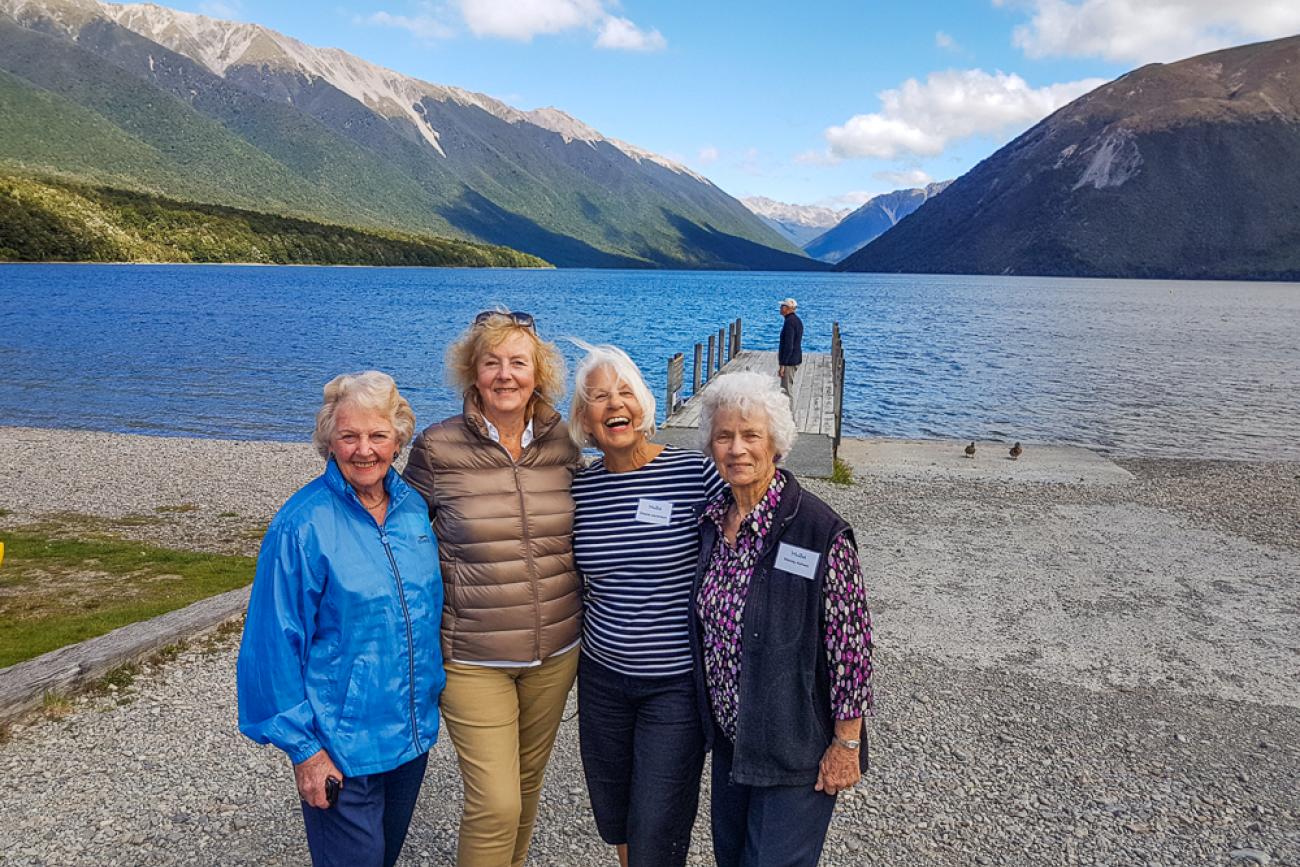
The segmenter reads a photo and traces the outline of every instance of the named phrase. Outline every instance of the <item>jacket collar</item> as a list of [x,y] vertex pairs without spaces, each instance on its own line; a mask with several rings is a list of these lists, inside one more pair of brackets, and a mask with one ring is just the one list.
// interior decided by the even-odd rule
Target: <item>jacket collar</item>
[[[324,474],[325,483],[332,491],[343,499],[354,504],[368,514],[370,513],[361,502],[353,487],[344,477],[332,454],[328,459]],[[401,478],[394,468],[390,467],[384,479],[384,486],[389,498],[388,512],[392,512],[412,490]]]
[[[539,442],[554,428],[561,418],[558,412],[539,397],[533,400],[531,422],[533,429],[533,443]],[[482,410],[472,395],[466,395],[463,404],[463,417],[468,428],[481,438],[492,441]]]
[[[771,523],[763,537],[760,549],[760,557],[768,552],[783,533],[786,526],[797,516],[802,498],[802,490],[794,475],[788,471],[779,467],[775,470],[783,482],[779,497],[774,507],[774,512]],[[719,532],[721,517],[734,499],[729,487],[708,504],[697,507],[697,519],[715,539]]]

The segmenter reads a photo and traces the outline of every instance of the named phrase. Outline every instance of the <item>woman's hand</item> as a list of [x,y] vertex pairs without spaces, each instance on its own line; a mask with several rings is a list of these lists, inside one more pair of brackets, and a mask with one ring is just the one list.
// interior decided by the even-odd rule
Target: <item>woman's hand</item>
[[859,762],[859,750],[851,750],[832,742],[825,752],[820,764],[815,790],[834,796],[840,791],[850,788],[858,782],[861,777]]
[[303,801],[315,808],[326,809],[330,807],[326,793],[326,779],[331,776],[340,781],[341,789],[344,777],[323,748],[309,758],[293,766],[298,791]]
[[[854,750],[844,746],[833,739],[825,752],[820,764],[815,790],[834,796],[840,791],[850,788],[858,782],[861,777],[859,761],[861,746]],[[850,720],[836,720],[835,725],[835,738],[846,740],[859,739],[863,737],[862,719],[858,717]]]

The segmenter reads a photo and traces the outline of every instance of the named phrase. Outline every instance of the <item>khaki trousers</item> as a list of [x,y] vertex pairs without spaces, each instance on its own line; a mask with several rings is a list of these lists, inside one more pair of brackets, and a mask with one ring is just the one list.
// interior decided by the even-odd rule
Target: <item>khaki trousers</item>
[[464,787],[464,807],[458,839],[457,867],[524,867],[547,763],[577,669],[579,651],[576,647],[530,668],[498,668],[447,662],[447,679],[440,703],[447,730],[457,751]]
[[793,387],[798,368],[798,365],[792,366],[782,366],[780,380],[782,389],[791,399],[793,403]]

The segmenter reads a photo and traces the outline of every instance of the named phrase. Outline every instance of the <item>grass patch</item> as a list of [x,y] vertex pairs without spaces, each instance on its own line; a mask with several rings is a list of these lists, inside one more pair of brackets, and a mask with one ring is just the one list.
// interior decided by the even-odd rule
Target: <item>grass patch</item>
[[239,518],[239,513],[232,511],[224,511],[217,514],[217,518]]
[[4,533],[5,559],[0,572],[0,668],[187,605],[195,601],[248,584],[256,567],[254,558],[172,550],[124,540],[64,538],[68,525],[62,524],[55,535],[30,529]]
[[829,482],[843,486],[850,486],[854,484],[854,478],[851,467],[837,456],[833,463],[833,469],[832,473],[829,477]]
[[131,686],[139,672],[139,666],[133,663],[129,663],[114,668],[92,684],[91,689],[94,693],[102,694],[121,691]]
[[224,650],[232,641],[237,640],[241,636],[245,620],[244,616],[239,616],[222,624],[202,637],[202,643],[199,648],[201,653],[208,655]]
[[72,712],[72,702],[67,698],[52,692],[46,692],[43,697],[41,711],[46,718],[56,720],[64,718]]
[[155,511],[159,513],[187,513],[197,511],[201,509],[200,505],[189,503],[182,503],[184,504],[163,505],[156,507]]
[[9,515],[14,514],[9,510],[4,508],[0,508],[0,518],[8,517]]

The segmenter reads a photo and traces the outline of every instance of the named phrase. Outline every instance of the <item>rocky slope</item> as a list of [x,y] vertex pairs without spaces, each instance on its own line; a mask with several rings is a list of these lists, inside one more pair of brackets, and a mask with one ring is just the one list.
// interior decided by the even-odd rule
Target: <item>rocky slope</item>
[[1213,52],[1171,64],[1153,64],[1135,70],[1065,106],[962,176],[943,194],[837,267],[852,271],[1058,275],[1143,278],[1300,279],[1300,174],[1292,170],[1300,156],[1300,36]]

